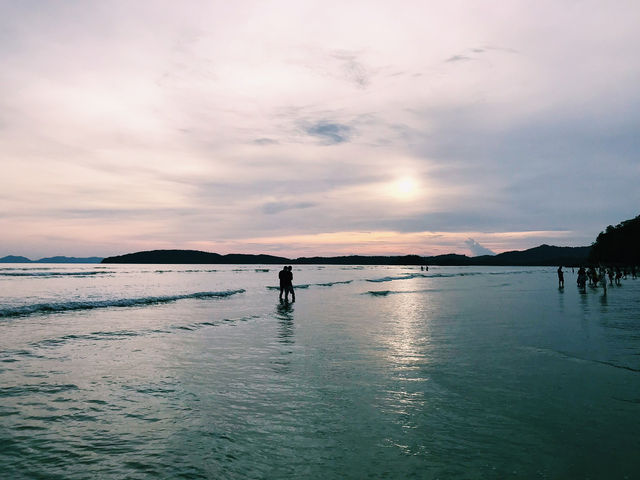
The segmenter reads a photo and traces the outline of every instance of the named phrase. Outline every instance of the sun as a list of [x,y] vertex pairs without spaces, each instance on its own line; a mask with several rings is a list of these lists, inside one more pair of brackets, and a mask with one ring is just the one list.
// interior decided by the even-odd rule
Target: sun
[[393,187],[393,194],[397,197],[403,199],[409,199],[413,197],[417,194],[418,188],[417,182],[413,178],[409,177],[402,177],[397,179]]

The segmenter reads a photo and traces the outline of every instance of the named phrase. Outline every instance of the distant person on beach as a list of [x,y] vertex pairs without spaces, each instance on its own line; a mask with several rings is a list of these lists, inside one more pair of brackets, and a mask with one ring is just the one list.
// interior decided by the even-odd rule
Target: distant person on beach
[[564,288],[564,273],[562,270],[562,266],[558,266],[560,267],[557,270],[558,280],[559,284],[559,288]]

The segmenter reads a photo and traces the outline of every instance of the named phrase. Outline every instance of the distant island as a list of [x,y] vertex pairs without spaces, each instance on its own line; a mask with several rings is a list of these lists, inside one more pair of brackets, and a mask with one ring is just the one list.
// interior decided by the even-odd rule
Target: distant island
[[408,255],[400,256],[364,256],[358,255],[331,257],[300,257],[294,259],[270,255],[230,254],[224,255],[194,250],[156,250],[139,252],[104,258],[101,263],[154,264],[317,264],[342,265],[428,265],[451,266],[519,266],[578,265],[586,263],[591,247],[562,247],[542,245],[523,251],[512,251],[499,254],[474,257],[456,254],[429,256]]
[[4,257],[0,258],[0,263],[101,263],[104,257],[88,257],[84,258],[60,256],[48,257],[37,260],[30,260],[28,257],[9,255]]

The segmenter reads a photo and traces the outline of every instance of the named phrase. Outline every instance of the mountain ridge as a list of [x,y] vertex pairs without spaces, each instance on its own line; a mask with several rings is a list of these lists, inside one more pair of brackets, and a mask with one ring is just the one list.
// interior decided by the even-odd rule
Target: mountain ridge
[[183,264],[325,264],[348,265],[429,265],[452,266],[530,266],[575,265],[586,264],[591,247],[557,247],[543,244],[537,247],[521,251],[510,251],[495,255],[486,255],[474,257],[458,254],[449,254],[433,256],[406,255],[392,256],[369,256],[357,255],[326,257],[321,256],[292,258],[262,254],[222,254],[193,250],[157,250],[137,252],[104,258],[101,263]]

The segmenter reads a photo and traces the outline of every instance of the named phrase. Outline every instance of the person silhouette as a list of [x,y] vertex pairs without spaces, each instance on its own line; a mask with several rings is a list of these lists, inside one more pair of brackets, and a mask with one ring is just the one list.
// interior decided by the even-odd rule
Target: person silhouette
[[279,298],[282,302],[283,296],[283,294],[286,290],[287,285],[288,273],[287,266],[284,266],[282,270],[280,271],[278,275],[279,279]]
[[560,267],[557,269],[558,280],[559,284],[559,288],[563,288],[564,286],[564,273],[562,270],[562,266],[558,266]]
[[293,287],[293,279],[292,266],[288,266],[287,269],[286,281],[285,288],[285,302],[289,301],[288,300],[288,294],[291,293],[292,298],[292,302],[295,302],[295,293]]
[[579,288],[583,290],[586,288],[587,274],[584,268],[581,266],[578,271],[577,283]]

